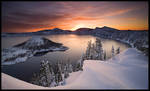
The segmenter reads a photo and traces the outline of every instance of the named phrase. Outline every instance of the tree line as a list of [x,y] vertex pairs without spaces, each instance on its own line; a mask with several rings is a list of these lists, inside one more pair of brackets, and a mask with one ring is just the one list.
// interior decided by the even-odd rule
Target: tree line
[[[84,59],[89,60],[98,60],[105,61],[107,58],[106,52],[103,48],[101,40],[98,38],[96,38],[96,40],[93,44],[91,40],[88,42],[88,45],[86,51],[84,55]],[[115,50],[113,46],[112,47],[111,51],[112,57],[115,56],[115,55],[120,53],[120,47],[119,47]]]

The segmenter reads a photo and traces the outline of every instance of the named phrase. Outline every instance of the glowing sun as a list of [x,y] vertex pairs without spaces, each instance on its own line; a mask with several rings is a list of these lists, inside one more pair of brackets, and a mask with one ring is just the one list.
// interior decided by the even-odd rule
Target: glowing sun
[[71,30],[75,30],[81,28],[85,28],[87,26],[84,24],[76,24],[78,25],[74,25],[76,26],[71,29]]

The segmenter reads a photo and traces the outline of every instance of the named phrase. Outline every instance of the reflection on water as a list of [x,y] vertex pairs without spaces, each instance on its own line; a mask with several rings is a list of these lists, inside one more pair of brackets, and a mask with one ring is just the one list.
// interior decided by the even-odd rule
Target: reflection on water
[[[57,42],[61,43],[65,46],[69,47],[69,49],[63,52],[64,51],[50,52],[46,53],[46,54],[41,56],[37,56],[30,58],[26,61],[25,62],[12,65],[6,66],[2,66],[2,72],[3,72],[10,75],[23,80],[28,81],[29,81],[31,76],[32,76],[32,73],[37,72],[39,71],[40,67],[39,68],[41,60],[46,59],[50,61],[50,62],[63,61],[70,59],[70,61],[74,62],[78,60],[85,51],[87,46],[88,41],[92,40],[92,42],[94,42],[96,38],[92,36],[86,35],[75,35],[72,34],[68,35],[49,35],[43,36],[55,42]],[[113,40],[107,39],[101,39],[104,50],[106,50],[107,56],[108,57],[112,56],[111,55],[111,53],[112,44],[116,50],[119,46],[120,47],[120,51],[122,51],[128,48],[128,46],[126,45]],[[27,40],[32,37],[4,37],[6,38],[2,38],[2,48],[6,48],[20,43]]]

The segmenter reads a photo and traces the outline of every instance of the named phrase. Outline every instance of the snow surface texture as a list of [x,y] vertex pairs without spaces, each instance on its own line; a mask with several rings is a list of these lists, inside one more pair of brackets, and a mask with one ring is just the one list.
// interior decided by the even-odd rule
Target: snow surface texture
[[33,36],[33,37],[29,39],[27,43],[24,45],[28,45],[26,46],[31,45],[35,45],[39,46],[44,44],[43,39],[42,41],[42,37],[38,36]]
[[[17,63],[26,61],[27,58],[31,56],[33,56],[31,52],[27,50],[14,47],[10,47],[12,48],[3,49],[2,54],[2,65],[9,65]],[[6,61],[10,59],[11,59],[14,61]]]
[[134,48],[130,48],[112,58],[106,61],[92,60],[85,60],[84,63],[83,67],[83,71],[81,71],[70,73],[70,75],[66,80],[66,84],[67,85],[50,88],[37,86],[29,83],[27,83],[2,73],[2,89],[148,89],[148,58]]

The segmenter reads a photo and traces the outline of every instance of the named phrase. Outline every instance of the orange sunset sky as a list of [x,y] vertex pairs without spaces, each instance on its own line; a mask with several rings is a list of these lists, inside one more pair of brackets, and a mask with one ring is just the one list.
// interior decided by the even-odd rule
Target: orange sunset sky
[[16,1],[10,2],[2,2],[2,32],[33,32],[45,29],[49,29],[58,28],[66,30],[75,30],[79,28],[91,28],[107,26],[118,29],[123,30],[129,30],[127,29],[134,30],[148,30],[148,2],[144,1],[137,1],[133,2],[129,1],[83,1],[76,2],[74,1],[70,2],[66,1],[49,2],[51,1],[39,2],[20,2]]

